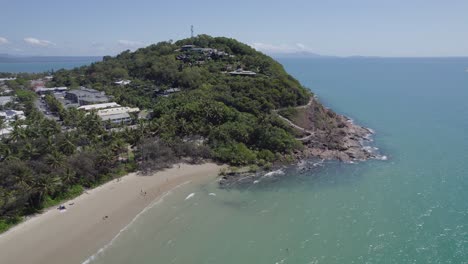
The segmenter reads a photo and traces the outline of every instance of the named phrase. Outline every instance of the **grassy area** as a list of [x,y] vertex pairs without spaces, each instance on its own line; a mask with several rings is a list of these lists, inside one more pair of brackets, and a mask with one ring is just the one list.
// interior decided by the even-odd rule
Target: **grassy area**
[[83,186],[79,185],[73,185],[67,192],[63,193],[58,196],[54,198],[47,196],[44,201],[44,208],[47,208],[55,206],[62,203],[64,201],[72,199],[80,195],[84,192],[84,190]]
[[15,217],[6,219],[0,219],[0,233],[2,233],[6,231],[17,224],[23,221],[23,217],[20,217],[19,216]]

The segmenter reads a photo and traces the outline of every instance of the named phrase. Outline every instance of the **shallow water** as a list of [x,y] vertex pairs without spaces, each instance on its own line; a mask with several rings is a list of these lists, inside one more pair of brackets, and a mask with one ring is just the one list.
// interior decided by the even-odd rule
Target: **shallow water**
[[[327,162],[321,167],[305,173],[295,168],[285,169],[286,176],[275,182],[261,181],[245,189],[219,190],[214,181],[199,185],[185,185],[174,191],[162,201],[143,214],[106,249],[89,262],[94,264],[141,263],[409,263],[468,263],[468,133],[468,73],[464,71],[468,66],[467,59],[291,59],[281,61],[289,72],[314,91],[326,105],[353,118],[357,122],[376,130],[374,146],[390,158],[386,161],[376,160],[354,164]],[[193,197],[185,200],[193,192]]]

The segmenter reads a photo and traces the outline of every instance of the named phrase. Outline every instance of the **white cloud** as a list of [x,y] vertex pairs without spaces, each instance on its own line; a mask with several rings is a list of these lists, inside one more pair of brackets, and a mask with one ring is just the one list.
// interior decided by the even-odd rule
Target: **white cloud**
[[255,49],[266,53],[286,53],[307,52],[311,52],[311,49],[310,49],[305,45],[301,43],[297,43],[293,45],[289,44],[273,45],[275,44],[259,43],[257,42],[250,45]]
[[143,46],[145,45],[141,42],[128,40],[118,40],[118,45],[124,48],[132,48],[130,49],[138,48]]
[[8,39],[4,38],[5,37],[0,37],[0,45],[7,44],[9,43]]
[[33,46],[39,46],[44,47],[51,46],[55,46],[56,44],[50,41],[46,40],[41,40],[36,38],[28,37],[29,38],[24,38],[24,41],[28,44],[32,45]]

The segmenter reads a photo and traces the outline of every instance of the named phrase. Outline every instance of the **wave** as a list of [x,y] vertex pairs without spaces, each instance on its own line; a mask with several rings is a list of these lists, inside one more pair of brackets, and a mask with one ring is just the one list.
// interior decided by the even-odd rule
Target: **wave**
[[94,260],[102,253],[113,244],[116,239],[126,230],[143,214],[148,210],[161,203],[164,199],[166,197],[171,194],[175,190],[186,184],[190,183],[192,181],[187,181],[183,183],[176,186],[162,195],[159,199],[156,199],[153,203],[149,205],[145,208],[133,218],[131,222],[119,231],[115,237],[107,244],[101,248],[94,254],[86,259],[86,260],[81,263],[84,264],[89,264]]
[[186,200],[188,200],[195,196],[195,193],[192,193],[188,195],[185,199]]
[[277,169],[279,170],[272,171],[265,174],[264,175],[263,177],[271,177],[277,175],[283,175],[286,173],[281,169]]

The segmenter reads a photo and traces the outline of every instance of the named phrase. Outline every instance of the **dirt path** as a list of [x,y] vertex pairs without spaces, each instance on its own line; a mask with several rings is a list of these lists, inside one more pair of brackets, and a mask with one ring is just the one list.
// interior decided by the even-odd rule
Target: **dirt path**
[[[306,141],[310,140],[311,137],[315,136],[314,132],[310,130],[306,129],[295,124],[290,120],[280,115],[279,112],[281,110],[286,108],[280,108],[282,109],[277,109],[272,111],[277,114],[281,119],[285,121],[291,126],[302,131],[307,133],[308,135],[304,137],[300,138],[296,138],[297,140],[302,141]],[[294,107],[296,109],[301,109],[308,108],[312,103],[314,99],[314,97],[312,97],[306,105],[305,105]]]

